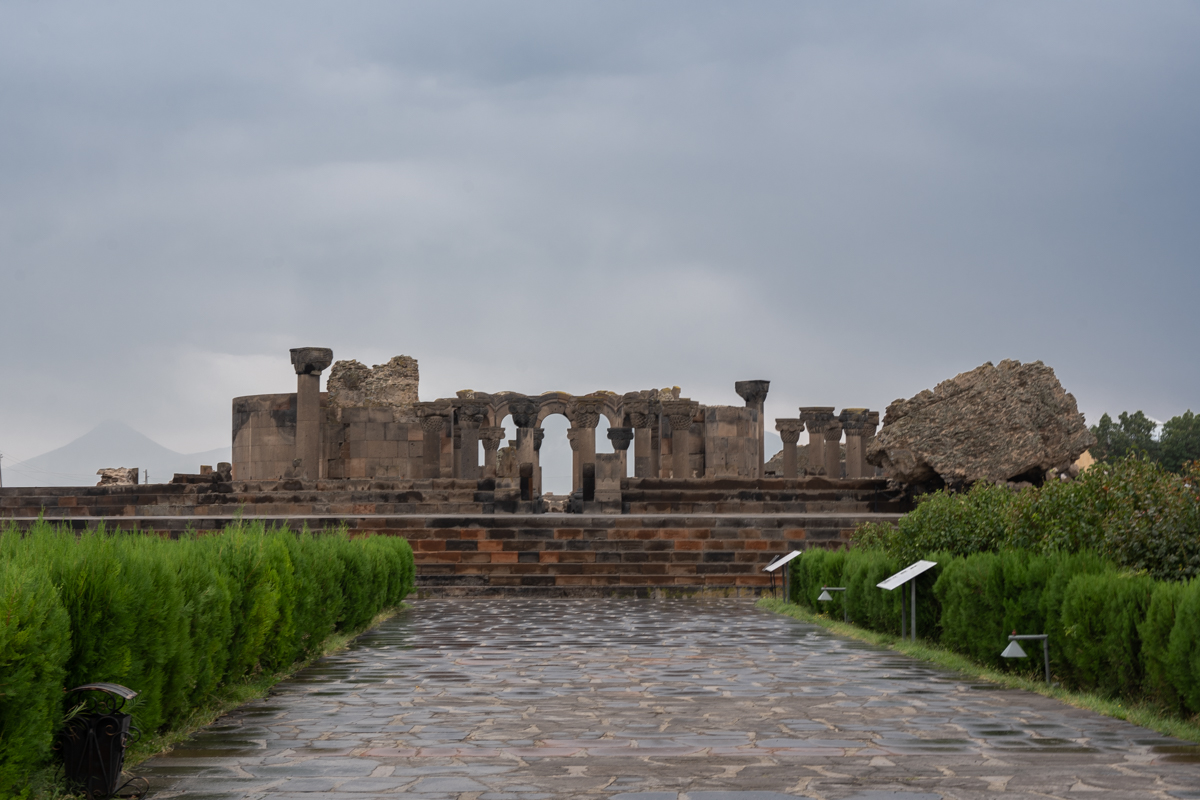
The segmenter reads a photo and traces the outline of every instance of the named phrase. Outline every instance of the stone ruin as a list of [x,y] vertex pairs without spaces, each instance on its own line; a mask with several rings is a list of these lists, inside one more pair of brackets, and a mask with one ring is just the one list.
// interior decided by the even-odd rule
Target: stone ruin
[[[681,395],[679,387],[624,392],[596,391],[588,394],[461,391],[454,397],[422,402],[418,397],[419,371],[416,359],[401,355],[373,368],[355,361],[334,361],[331,349],[299,348],[290,351],[298,382],[297,393],[240,397],[233,400],[233,479],[246,481],[387,479],[392,480],[494,480],[521,487],[521,497],[536,498],[542,494],[539,455],[544,435],[543,420],[558,413],[571,423],[567,435],[573,455],[572,491],[599,503],[620,503],[622,481],[633,479],[688,480],[765,479],[763,407],[771,384],[765,380],[739,381],[733,386],[742,406],[706,405]],[[878,413],[859,408],[836,413],[833,407],[800,408],[800,417],[774,421],[784,443],[778,477],[787,480],[818,476],[853,479],[874,477],[875,470],[862,457],[878,423]],[[596,430],[604,417],[614,453],[596,453]],[[802,468],[797,443],[804,430],[809,433]],[[319,375],[330,368],[327,391],[320,392]],[[483,462],[477,455],[482,442]]]
[[139,481],[139,468],[131,468],[117,467],[115,468],[101,468],[96,473],[100,478],[97,484],[99,486],[132,485],[137,485]]

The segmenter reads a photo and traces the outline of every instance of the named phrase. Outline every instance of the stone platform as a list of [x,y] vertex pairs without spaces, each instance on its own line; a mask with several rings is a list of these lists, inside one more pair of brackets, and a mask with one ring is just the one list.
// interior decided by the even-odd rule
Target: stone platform
[[269,698],[246,705],[135,771],[151,780],[151,800],[344,800],[403,796],[428,800],[964,800],[1102,797],[1117,800],[1182,800],[1200,797],[1200,747],[1037,695],[973,681],[884,649],[835,637],[822,629],[757,609],[747,601],[647,600],[508,600],[422,600],[351,646],[276,686]]
[[545,513],[539,500],[522,501],[500,482],[456,480],[221,481],[218,476],[182,476],[170,485],[14,488],[0,490],[0,519],[24,527],[41,518],[84,530],[98,525],[175,536],[189,530],[211,532],[240,519],[276,526],[404,536],[412,544],[416,558],[418,591],[424,595],[662,595],[704,593],[756,595],[772,584],[762,569],[772,560],[794,549],[841,546],[863,521],[896,521],[905,507],[879,480],[702,479],[698,480],[626,479],[618,502],[580,504],[585,513]]
[[[293,515],[85,516],[43,516],[47,520],[86,529],[103,522],[107,527],[176,536],[186,531],[215,531],[238,519],[294,529],[334,530],[344,526],[352,534],[370,533],[403,536],[413,547],[417,572],[417,591],[423,595],[502,595],[587,596],[616,594],[640,596],[703,593],[757,595],[771,586],[771,578],[761,571],[770,561],[795,549],[840,546],[862,521],[895,521],[900,515],[851,513],[843,514],[760,514],[618,515],[532,514],[478,515],[395,515],[363,514],[340,516]],[[20,527],[34,523],[38,516],[8,518]]]

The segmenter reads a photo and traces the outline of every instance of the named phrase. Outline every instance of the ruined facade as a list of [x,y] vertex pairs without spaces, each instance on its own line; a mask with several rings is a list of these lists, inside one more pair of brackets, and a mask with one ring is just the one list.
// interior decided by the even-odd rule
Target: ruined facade
[[[240,397],[233,400],[233,475],[238,480],[392,478],[520,479],[521,465],[530,465],[536,488],[544,419],[558,413],[570,420],[568,435],[573,454],[573,489],[581,490],[586,478],[604,485],[628,476],[674,478],[763,477],[763,404],[770,384],[766,381],[743,381],[736,386],[745,406],[707,406],[678,395],[678,391],[646,390],[618,394],[604,390],[581,396],[558,392],[530,395],[508,392],[459,391],[456,397],[419,402],[417,361],[404,355],[371,369],[353,360],[333,363],[327,392],[318,392],[319,375],[332,363],[332,352],[322,348],[301,348],[291,351],[299,383],[297,393]],[[596,432],[601,416],[607,420],[614,454],[596,454]]]

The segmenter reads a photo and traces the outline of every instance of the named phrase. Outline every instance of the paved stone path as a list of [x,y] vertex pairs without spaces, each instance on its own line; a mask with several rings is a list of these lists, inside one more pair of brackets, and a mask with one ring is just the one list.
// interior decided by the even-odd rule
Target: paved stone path
[[279,687],[269,699],[247,705],[138,771],[152,780],[152,797],[286,800],[410,796],[423,800],[526,800],[594,797],[609,800],[858,800],[1019,797],[1200,798],[1200,749],[1117,720],[1097,716],[1036,695],[976,684],[888,651],[834,637],[821,629],[756,609],[747,601],[559,600],[416,600],[411,609]]

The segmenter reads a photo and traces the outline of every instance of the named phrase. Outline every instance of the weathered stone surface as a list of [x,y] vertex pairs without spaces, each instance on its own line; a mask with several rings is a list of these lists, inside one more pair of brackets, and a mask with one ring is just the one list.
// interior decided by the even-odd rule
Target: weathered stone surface
[[355,360],[338,361],[333,366],[328,379],[329,404],[336,408],[388,407],[409,408],[418,401],[419,370],[417,359],[401,355],[393,358],[385,364],[370,368]]
[[102,468],[95,473],[101,477],[97,485],[101,486],[108,485],[134,485],[138,484],[139,472],[139,468]]
[[1040,479],[1046,470],[1071,464],[1095,442],[1078,410],[1075,398],[1063,389],[1051,368],[1038,361],[1026,364],[1007,359],[994,367],[990,362],[939,384],[933,391],[925,390],[909,400],[898,399],[888,406],[882,428],[867,449],[867,462],[882,467],[888,477],[908,485],[940,480],[949,485],[962,485],[981,480],[1007,481],[1023,477]]

